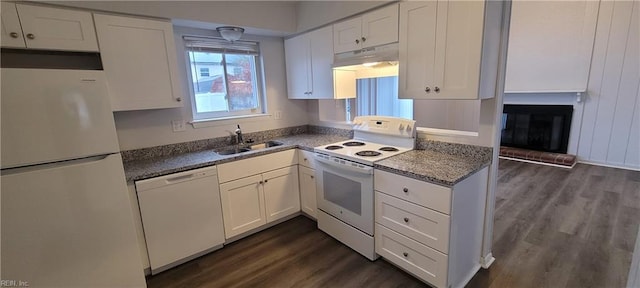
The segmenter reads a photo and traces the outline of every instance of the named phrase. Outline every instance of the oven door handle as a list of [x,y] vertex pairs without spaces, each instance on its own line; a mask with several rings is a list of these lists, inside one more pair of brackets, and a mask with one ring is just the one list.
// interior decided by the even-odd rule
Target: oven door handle
[[341,169],[361,174],[365,174],[369,175],[373,174],[373,167],[358,167],[342,164],[336,163],[333,161],[323,158],[324,157],[314,156],[315,160],[322,164],[323,164]]

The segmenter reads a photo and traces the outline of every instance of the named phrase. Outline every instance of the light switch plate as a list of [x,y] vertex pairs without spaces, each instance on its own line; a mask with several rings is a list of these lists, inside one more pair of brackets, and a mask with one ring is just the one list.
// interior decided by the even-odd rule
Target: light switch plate
[[183,120],[173,120],[172,123],[172,128],[173,132],[181,132],[186,130],[185,125],[185,121]]
[[282,111],[278,110],[279,111],[275,111],[274,115],[274,119],[277,120],[282,118]]

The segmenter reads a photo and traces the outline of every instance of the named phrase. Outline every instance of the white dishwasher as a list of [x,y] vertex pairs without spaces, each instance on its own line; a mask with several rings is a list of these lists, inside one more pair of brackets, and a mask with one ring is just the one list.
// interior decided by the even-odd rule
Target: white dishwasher
[[152,274],[166,270],[214,250],[221,248],[225,241],[217,173],[217,168],[213,166],[135,182]]

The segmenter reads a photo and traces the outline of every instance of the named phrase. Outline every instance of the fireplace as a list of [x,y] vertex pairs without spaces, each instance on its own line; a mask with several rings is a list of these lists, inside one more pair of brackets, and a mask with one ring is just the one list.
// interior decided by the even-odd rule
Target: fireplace
[[504,105],[502,121],[501,146],[513,147],[541,151],[559,153],[567,153],[567,149],[573,110],[573,106],[569,105]]

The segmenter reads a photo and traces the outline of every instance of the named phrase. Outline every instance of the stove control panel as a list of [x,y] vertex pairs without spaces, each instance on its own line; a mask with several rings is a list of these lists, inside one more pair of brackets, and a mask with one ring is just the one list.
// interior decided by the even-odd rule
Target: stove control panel
[[358,131],[387,135],[399,136],[409,138],[415,138],[415,121],[410,119],[382,116],[359,116],[354,119],[354,125],[353,130]]

